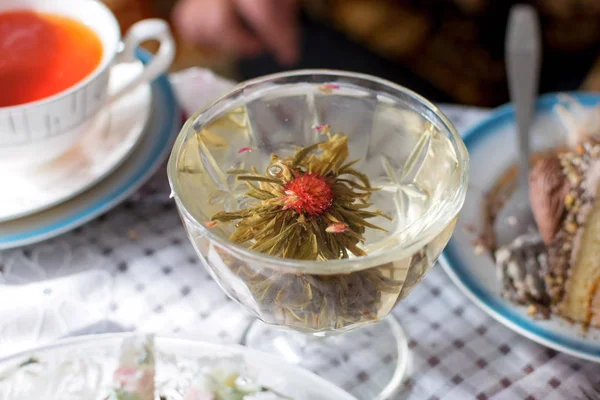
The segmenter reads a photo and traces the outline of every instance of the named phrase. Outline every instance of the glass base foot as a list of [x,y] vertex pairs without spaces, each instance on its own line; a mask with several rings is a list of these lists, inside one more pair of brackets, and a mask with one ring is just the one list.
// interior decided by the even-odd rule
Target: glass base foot
[[304,334],[268,325],[256,320],[249,326],[242,339],[242,344],[251,348],[281,357],[287,361],[301,366],[342,388],[360,400],[388,400],[397,394],[407,371],[409,360],[407,341],[402,329],[395,318],[388,316],[382,322],[370,325],[350,332],[324,337]]

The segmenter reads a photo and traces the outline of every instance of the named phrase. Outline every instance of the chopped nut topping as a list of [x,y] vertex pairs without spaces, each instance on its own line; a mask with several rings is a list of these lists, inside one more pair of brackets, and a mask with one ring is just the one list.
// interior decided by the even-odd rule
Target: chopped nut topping
[[578,227],[576,223],[572,222],[569,222],[565,224],[565,230],[568,232],[573,234],[577,232]]

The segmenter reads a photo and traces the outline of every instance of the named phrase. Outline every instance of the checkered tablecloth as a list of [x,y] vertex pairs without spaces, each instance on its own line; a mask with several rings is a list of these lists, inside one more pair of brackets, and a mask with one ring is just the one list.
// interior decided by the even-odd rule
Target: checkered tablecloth
[[[179,335],[236,344],[252,318],[236,303],[228,299],[201,265],[188,240],[169,194],[165,171],[163,167],[158,174],[139,192],[126,202],[87,225],[41,244],[0,252],[0,356],[67,336],[89,333],[137,330]],[[394,311],[408,336],[411,358],[409,373],[398,399],[583,399],[582,388],[589,392],[594,384],[600,383],[600,365],[574,358],[543,347],[515,333],[494,320],[467,299],[451,282],[439,266],[435,266],[420,285]],[[353,366],[351,372],[338,370],[336,363],[322,362],[321,374],[360,396],[362,386],[367,387],[388,358],[373,357],[369,341],[356,344],[356,349],[342,356]],[[484,111],[446,106],[445,111],[462,132],[483,115]]]

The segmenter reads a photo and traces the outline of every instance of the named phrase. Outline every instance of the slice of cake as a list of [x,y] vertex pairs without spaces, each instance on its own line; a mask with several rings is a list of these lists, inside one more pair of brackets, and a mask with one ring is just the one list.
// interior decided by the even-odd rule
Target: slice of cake
[[[589,129],[591,119],[583,118],[580,123],[566,108],[559,108],[558,113],[568,132],[569,149],[543,157],[535,163],[530,174],[530,200],[538,231],[515,239],[512,243],[495,251],[496,261],[504,287],[504,296],[512,301],[529,305],[530,314],[545,314],[552,313],[587,326],[600,327],[600,197],[597,192],[600,181],[600,143],[593,129]],[[575,110],[581,115],[581,109],[575,103]],[[600,125],[596,124],[592,128],[599,129]]]
[[546,158],[535,165],[531,173],[530,197],[533,211],[540,233],[547,247],[548,257],[547,270],[542,271],[552,310],[566,318],[589,325],[600,326],[600,226],[600,198],[597,194],[597,189],[600,182],[600,145],[590,140],[578,145],[575,150]]

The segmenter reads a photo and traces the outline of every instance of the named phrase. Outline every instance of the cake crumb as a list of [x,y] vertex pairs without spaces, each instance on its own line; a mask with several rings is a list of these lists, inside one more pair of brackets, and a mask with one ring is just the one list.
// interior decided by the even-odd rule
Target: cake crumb
[[139,239],[139,235],[136,230],[130,229],[127,234],[129,238],[130,239],[135,241]]
[[487,252],[487,248],[482,244],[480,243],[475,245],[474,250],[475,255],[482,255],[486,253]]
[[475,233],[477,232],[474,226],[470,224],[465,224],[463,227],[464,231],[467,233]]

